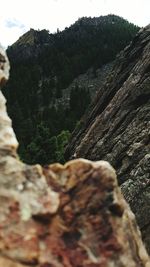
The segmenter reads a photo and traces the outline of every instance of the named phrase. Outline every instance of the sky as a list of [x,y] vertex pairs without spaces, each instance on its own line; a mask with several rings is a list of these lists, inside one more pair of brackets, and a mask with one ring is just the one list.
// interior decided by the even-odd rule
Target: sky
[[31,28],[38,30],[47,29],[52,33],[57,31],[57,29],[62,30],[66,27],[68,27],[72,24],[79,18],[84,16],[88,16],[95,17],[103,15],[112,14],[118,15],[139,26],[143,27],[150,23],[150,0],[3,0],[1,4],[0,27],[0,42],[5,48],[15,42],[20,36]]

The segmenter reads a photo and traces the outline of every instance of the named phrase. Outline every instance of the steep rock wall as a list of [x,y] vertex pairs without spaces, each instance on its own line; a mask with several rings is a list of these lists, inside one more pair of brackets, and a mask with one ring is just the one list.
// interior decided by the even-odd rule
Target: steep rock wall
[[80,130],[76,129],[73,134],[72,138],[66,150],[66,159],[73,158],[84,157],[91,160],[98,160],[103,159],[109,161],[117,171],[118,180],[125,197],[135,214],[140,227],[142,229],[143,237],[150,249],[150,163],[150,86],[150,25],[140,31],[128,47],[117,57],[115,66],[108,77],[104,86],[100,88],[99,93],[89,109],[80,122]]

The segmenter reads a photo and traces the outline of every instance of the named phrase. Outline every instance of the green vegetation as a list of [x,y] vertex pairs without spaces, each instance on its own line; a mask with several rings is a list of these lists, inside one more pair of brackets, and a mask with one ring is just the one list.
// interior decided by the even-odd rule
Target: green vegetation
[[63,90],[80,74],[86,72],[89,68],[93,67],[93,73],[96,73],[96,69],[113,60],[118,52],[126,46],[137,32],[139,28],[123,19],[113,15],[96,18],[82,18],[70,27],[61,32],[57,31],[54,35],[45,30],[39,31],[31,30],[20,38],[15,44],[8,48],[8,54],[11,64],[11,73],[9,82],[3,91],[7,99],[8,111],[13,122],[13,126],[20,144],[19,152],[21,157],[25,162],[47,164],[55,161],[64,162],[64,158],[63,153],[71,132],[77,124],[80,125],[78,122],[86,110],[91,100],[90,93],[88,89],[77,84],[70,92],[70,97],[69,104],[63,103]]
[[33,141],[28,145],[26,150],[22,151],[23,159],[26,158],[28,163],[32,163],[33,164],[39,162],[42,164],[46,164],[55,162],[59,162],[63,163],[65,162],[64,157],[64,147],[68,142],[70,135],[69,131],[63,131],[57,136],[51,136],[50,133],[49,129],[42,124],[44,123],[40,123],[37,127],[35,136]]

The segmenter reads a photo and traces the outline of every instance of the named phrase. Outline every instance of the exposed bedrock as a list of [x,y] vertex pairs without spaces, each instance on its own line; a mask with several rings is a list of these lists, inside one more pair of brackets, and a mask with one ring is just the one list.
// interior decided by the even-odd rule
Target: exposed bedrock
[[108,77],[103,87],[99,89],[99,93],[89,109],[80,122],[80,130],[76,129],[73,134],[69,144],[66,150],[66,159],[82,157],[92,160],[108,160],[116,170],[119,184],[126,199],[136,216],[139,225],[143,233],[143,237],[150,251],[150,161],[150,25],[149,25],[140,31],[129,45],[117,57],[113,70]]

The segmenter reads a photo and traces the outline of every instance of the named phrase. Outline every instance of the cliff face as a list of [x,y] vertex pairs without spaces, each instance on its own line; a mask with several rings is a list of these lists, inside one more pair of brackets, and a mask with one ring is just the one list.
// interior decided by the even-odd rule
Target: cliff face
[[103,159],[108,160],[117,170],[119,184],[120,184],[125,197],[136,215],[139,224],[143,232],[143,236],[150,248],[150,211],[149,207],[150,203],[150,176],[149,172],[150,168],[150,146],[149,142],[150,124],[150,25],[141,30],[128,47],[122,51],[116,60],[113,70],[108,77],[104,86],[100,88],[99,93],[80,123],[80,130],[75,130],[69,145],[66,150],[66,158],[80,157],[84,157],[88,159],[95,160]]
[[[0,267],[29,267],[33,266],[38,267],[89,267],[108,267],[112,266],[119,267],[150,267],[150,261],[141,240],[140,233],[135,221],[135,218],[124,199],[117,184],[116,175],[114,170],[108,163],[103,161],[97,162],[92,162],[85,160],[76,160],[68,163],[63,166],[59,164],[54,164],[43,168],[39,165],[30,166],[23,163],[18,159],[16,151],[18,144],[11,126],[11,121],[7,114],[5,104],[5,99],[0,91],[0,199]],[[4,52],[0,48],[0,87],[8,78],[9,66],[7,58]]]

